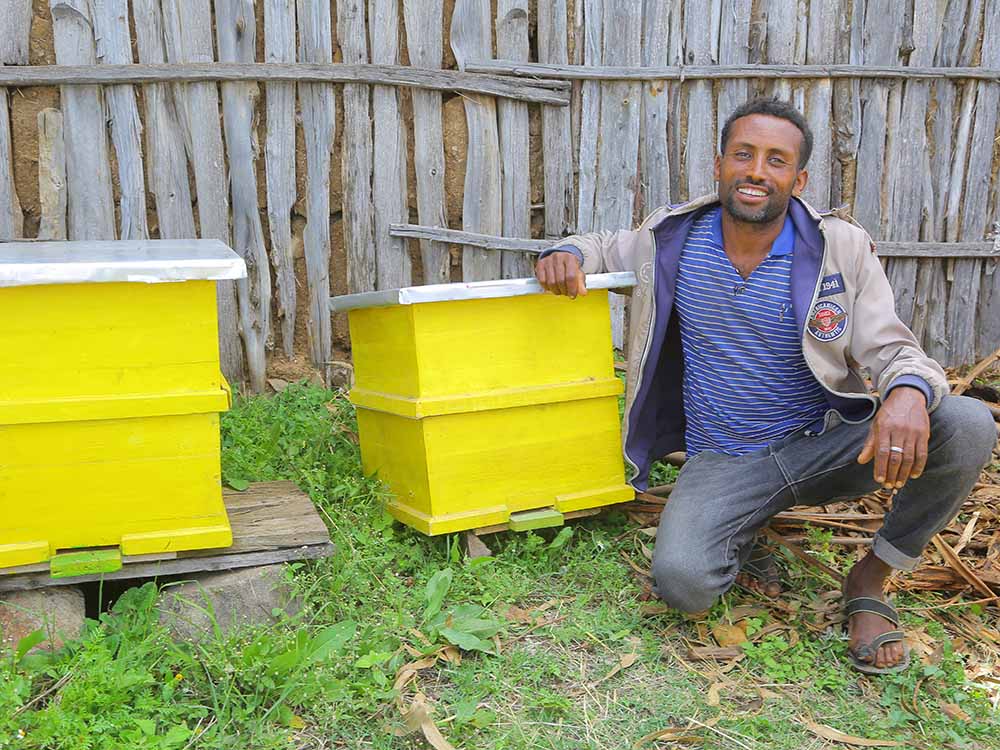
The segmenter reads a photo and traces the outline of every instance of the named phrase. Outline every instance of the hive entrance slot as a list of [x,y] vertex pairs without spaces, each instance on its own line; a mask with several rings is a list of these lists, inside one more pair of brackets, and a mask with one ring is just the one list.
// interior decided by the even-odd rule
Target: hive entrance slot
[[119,570],[122,566],[122,558],[120,548],[116,546],[99,546],[58,550],[55,556],[50,560],[50,574],[52,578],[59,578],[100,573],[107,573]]

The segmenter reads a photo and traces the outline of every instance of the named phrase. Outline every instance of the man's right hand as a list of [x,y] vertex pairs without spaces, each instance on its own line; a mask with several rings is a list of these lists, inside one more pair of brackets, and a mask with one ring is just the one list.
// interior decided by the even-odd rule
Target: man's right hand
[[562,251],[556,251],[537,262],[535,269],[536,276],[543,288],[557,295],[564,295],[574,298],[578,295],[586,295],[585,276],[581,270],[580,262],[574,253]]

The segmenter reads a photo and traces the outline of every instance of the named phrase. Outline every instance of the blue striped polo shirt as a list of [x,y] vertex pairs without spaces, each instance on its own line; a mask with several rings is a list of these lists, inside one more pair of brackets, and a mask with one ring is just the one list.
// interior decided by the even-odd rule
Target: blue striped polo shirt
[[686,418],[686,444],[688,457],[706,450],[738,456],[757,450],[822,417],[829,406],[823,390],[803,359],[801,340],[792,310],[790,276],[796,230],[788,216],[768,255],[745,281],[724,252],[720,207],[704,213],[692,226],[681,254],[675,294],[675,309],[679,317],[684,364],[683,399]]

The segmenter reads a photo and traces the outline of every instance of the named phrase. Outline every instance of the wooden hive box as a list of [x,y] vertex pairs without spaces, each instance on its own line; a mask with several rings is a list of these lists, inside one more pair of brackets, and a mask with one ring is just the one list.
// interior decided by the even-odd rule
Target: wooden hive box
[[231,534],[221,495],[219,413],[230,407],[231,394],[219,367],[216,280],[245,277],[245,262],[220,241],[190,241],[0,243],[0,344],[4,352],[0,371],[0,568],[37,563],[78,548],[103,548],[114,557],[229,546]]
[[614,374],[607,289],[635,284],[633,273],[588,276],[589,295],[572,300],[544,293],[534,279],[425,286],[333,298],[333,310],[348,310],[356,382],[349,397],[356,406],[364,472],[377,474],[394,492],[388,508],[393,517],[429,535],[507,524],[514,513],[551,508],[550,517],[630,500],[635,492],[625,483],[618,404],[623,385]]

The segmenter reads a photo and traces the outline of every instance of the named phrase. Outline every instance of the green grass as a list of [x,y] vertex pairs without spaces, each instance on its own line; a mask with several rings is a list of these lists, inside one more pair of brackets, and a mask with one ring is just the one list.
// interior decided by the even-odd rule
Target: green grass
[[[638,585],[625,558],[644,566],[643,545],[650,542],[618,511],[563,528],[487,537],[495,556],[470,561],[456,536],[430,539],[392,522],[384,511],[385,490],[361,472],[352,409],[344,398],[315,387],[294,385],[275,397],[241,400],[223,419],[223,474],[229,484],[290,478],[311,495],[328,523],[337,553],[328,559],[288,566],[288,576],[305,600],[303,613],[273,625],[190,643],[174,642],[157,622],[153,584],[131,590],[79,638],[53,654],[0,653],[0,748],[158,748],[425,748],[419,733],[406,735],[393,684],[402,665],[458,644],[461,662],[438,660],[404,689],[404,704],[421,691],[441,732],[458,748],[528,749],[628,748],[647,733],[687,725],[705,748],[800,748],[825,746],[802,722],[815,721],[858,736],[902,741],[909,747],[1000,747],[1000,729],[985,692],[967,682],[962,659],[942,629],[908,611],[907,626],[924,629],[945,644],[939,663],[924,667],[917,658],[907,674],[864,681],[844,667],[844,641],[808,630],[809,606],[832,586],[788,560],[789,583],[801,613],[764,608],[750,618],[747,656],[726,671],[686,659],[688,643],[704,641],[708,629],[733,620],[735,606],[761,603],[735,592],[700,620],[644,612]],[[825,560],[842,566],[849,562],[816,531],[811,539]],[[970,718],[948,719],[940,704],[957,704]],[[675,470],[658,466],[655,482],[671,481]],[[984,627],[997,627],[992,614],[975,610]],[[515,616],[510,607],[533,613],[531,622]]]

